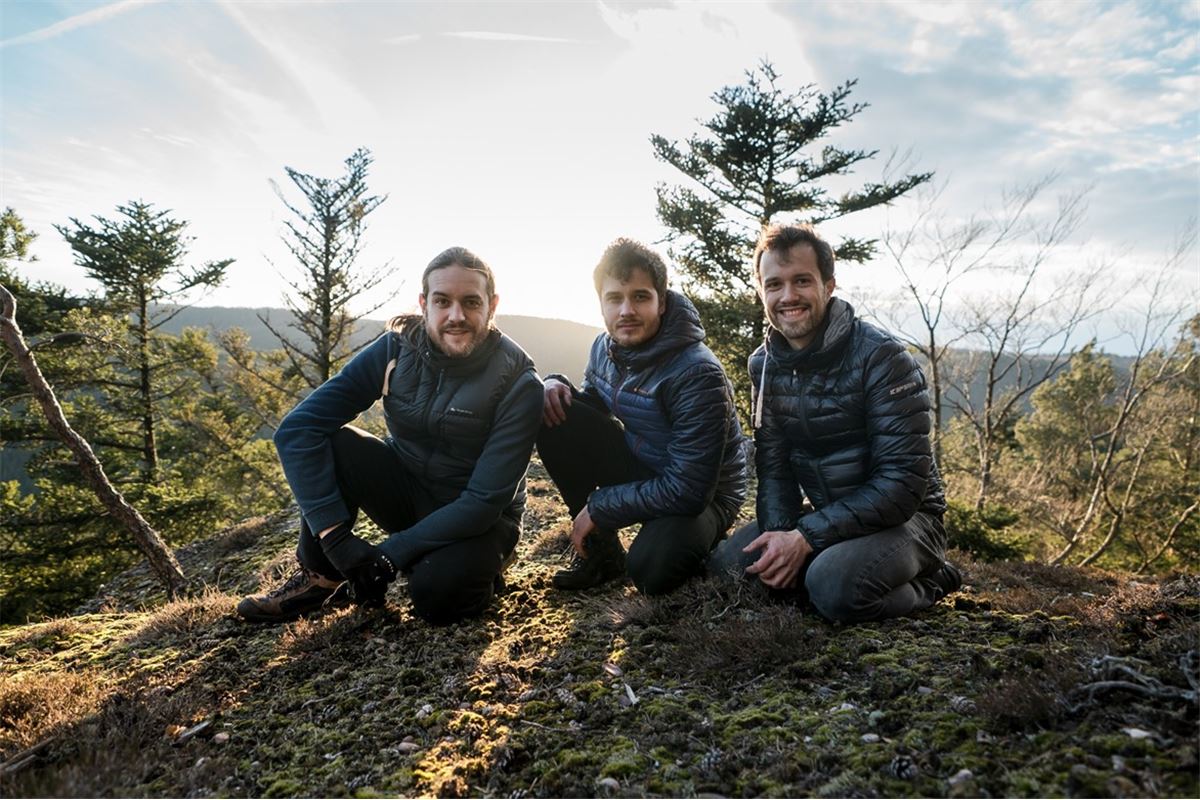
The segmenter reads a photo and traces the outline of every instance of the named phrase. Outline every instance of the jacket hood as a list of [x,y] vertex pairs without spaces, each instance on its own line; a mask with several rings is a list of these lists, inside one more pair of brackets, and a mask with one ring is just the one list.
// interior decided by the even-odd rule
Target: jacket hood
[[681,349],[703,341],[706,335],[701,323],[698,311],[690,299],[675,290],[667,290],[665,309],[658,332],[645,344],[635,347],[625,347],[615,344],[609,335],[605,333],[606,345],[613,358],[632,367],[658,361]]

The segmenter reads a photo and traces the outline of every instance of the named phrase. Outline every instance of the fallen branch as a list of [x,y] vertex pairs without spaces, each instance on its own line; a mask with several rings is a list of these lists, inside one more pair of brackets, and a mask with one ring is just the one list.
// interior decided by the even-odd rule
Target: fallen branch
[[[1114,691],[1126,691],[1153,699],[1197,703],[1198,694],[1195,688],[1189,689],[1168,685],[1135,669],[1130,663],[1144,664],[1145,662],[1131,658],[1125,659],[1112,656],[1103,656],[1092,661],[1092,672],[1101,679],[1077,687],[1070,692],[1069,697],[1083,697],[1082,701],[1068,704],[1068,713],[1075,713],[1094,703],[1098,695]],[[1179,663],[1189,682],[1192,683],[1192,676],[1188,674],[1186,655]]]

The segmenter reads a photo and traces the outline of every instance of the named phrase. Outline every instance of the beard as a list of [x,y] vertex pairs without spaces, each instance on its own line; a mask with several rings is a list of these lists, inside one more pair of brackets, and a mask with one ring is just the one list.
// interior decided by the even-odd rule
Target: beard
[[[811,304],[801,304],[783,308],[775,306],[769,315],[769,322],[789,341],[801,340],[811,336],[822,324],[827,306],[821,308]],[[808,312],[797,317],[792,318],[786,317],[785,312],[800,309]]]
[[440,328],[434,329],[427,317],[426,322],[426,329],[432,343],[445,355],[451,358],[466,358],[487,338],[490,328],[490,320],[479,326],[466,323],[455,325],[444,325]]

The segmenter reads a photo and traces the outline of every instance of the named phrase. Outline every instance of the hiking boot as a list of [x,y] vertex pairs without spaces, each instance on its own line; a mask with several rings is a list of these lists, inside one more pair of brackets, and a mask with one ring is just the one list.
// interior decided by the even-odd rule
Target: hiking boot
[[326,578],[298,564],[296,571],[280,586],[266,593],[243,598],[237,607],[237,613],[247,621],[271,623],[291,621],[305,614],[319,610],[328,603],[332,608],[349,603],[349,597],[338,590],[342,582]]
[[552,582],[555,587],[562,590],[580,590],[594,587],[623,576],[625,572],[625,553],[615,531],[602,529],[594,532],[583,541],[587,557],[580,557],[576,552],[569,567],[559,571],[552,577]]

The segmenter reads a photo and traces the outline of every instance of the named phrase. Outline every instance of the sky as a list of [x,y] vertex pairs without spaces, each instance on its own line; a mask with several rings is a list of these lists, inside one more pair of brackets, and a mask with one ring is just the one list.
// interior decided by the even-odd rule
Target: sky
[[[834,145],[881,151],[841,187],[881,180],[890,153],[907,155],[909,170],[934,171],[942,191],[933,207],[946,224],[994,212],[1006,190],[1056,175],[1030,214],[1052,215],[1055,197],[1086,191],[1086,216],[1057,254],[1062,275],[1084,263],[1113,265],[1096,301],[1111,309],[1094,323],[1106,347],[1120,353],[1119,329],[1200,207],[1200,4],[1193,2],[802,2],[798,3],[574,2],[34,2],[0,1],[0,204],[13,207],[39,236],[24,274],[82,291],[94,290],[53,225],[115,214],[116,206],[138,198],[189,222],[192,262],[234,257],[224,286],[198,300],[202,305],[278,306],[293,271],[279,237],[287,213],[272,185],[288,190],[284,166],[333,178],[353,149],[367,146],[375,157],[368,184],[387,199],[369,218],[363,267],[390,263],[390,276],[362,306],[394,296],[378,317],[414,306],[422,267],[446,246],[467,245],[496,270],[501,311],[601,324],[590,272],[606,243],[621,235],[661,243],[667,232],[656,219],[654,186],[685,181],[654,157],[648,137],[686,138],[716,110],[710,95],[767,59],[789,89],[811,84],[824,91],[857,78],[851,99],[870,105],[828,140]],[[840,265],[838,291],[868,310],[894,302],[899,282],[886,257],[863,265]],[[921,204],[912,198],[831,224],[826,233],[873,238],[911,223]],[[1196,310],[1200,268],[1193,248],[1167,277],[1170,300]],[[993,273],[964,293],[996,291],[1005,277]]]

